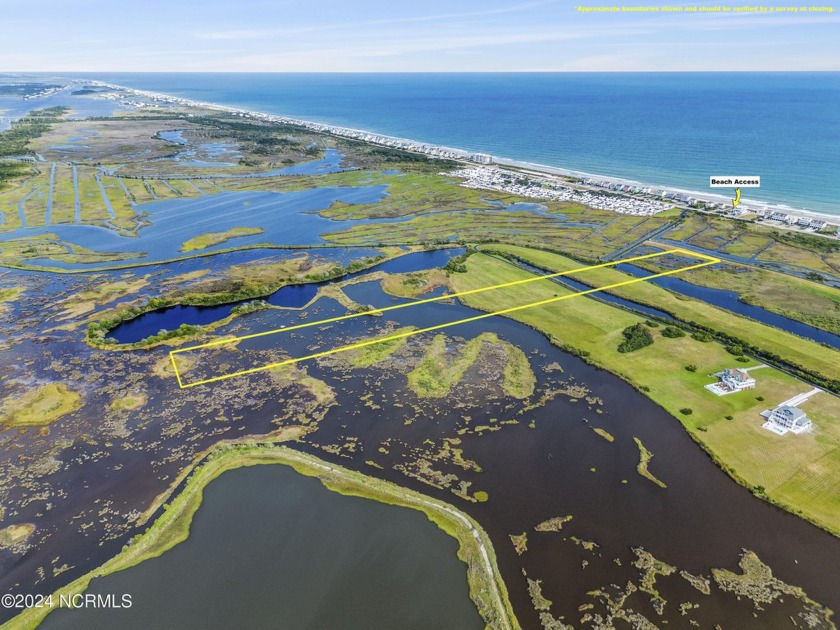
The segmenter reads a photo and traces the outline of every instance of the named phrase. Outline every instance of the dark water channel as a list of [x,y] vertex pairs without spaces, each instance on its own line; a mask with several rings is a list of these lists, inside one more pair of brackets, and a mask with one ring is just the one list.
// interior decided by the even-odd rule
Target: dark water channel
[[[840,336],[834,334],[772,312],[760,307],[744,303],[737,292],[697,285],[676,277],[666,276],[649,280],[653,283],[670,290],[705,302],[718,307],[817,342],[828,345],[836,349],[840,349]],[[619,270],[639,278],[654,275],[649,271],[628,263],[615,266]]]
[[[663,311],[604,292],[597,292],[595,293],[586,295],[592,299],[596,299],[604,302],[651,316],[667,320],[674,321],[674,318],[669,314]],[[562,276],[548,280],[555,283],[577,291],[586,291],[592,289],[592,286],[585,284],[567,276]],[[545,275],[551,272],[528,264],[522,261],[517,261],[516,264],[521,267],[539,275]]]
[[365,499],[338,495],[324,488],[317,479],[305,477],[285,466],[263,465],[226,472],[208,486],[187,540],[157,559],[92,582],[88,593],[132,595],[132,608],[60,610],[50,615],[42,626],[45,630],[100,629],[145,630],[149,628],[255,629],[262,628],[305,630],[397,628],[424,630],[440,628],[479,630],[485,626],[469,598],[465,567],[456,557],[457,543],[417,511],[389,506]]

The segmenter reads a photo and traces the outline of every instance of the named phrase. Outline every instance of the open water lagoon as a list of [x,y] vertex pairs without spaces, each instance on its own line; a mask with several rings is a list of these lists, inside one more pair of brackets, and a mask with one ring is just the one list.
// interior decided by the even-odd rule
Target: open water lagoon
[[269,464],[229,471],[208,485],[188,539],[162,556],[122,572],[93,581],[88,593],[131,593],[132,608],[108,610],[63,610],[53,613],[41,627],[47,630],[147,630],[153,618],[155,628],[195,628],[226,630],[233,628],[314,630],[417,629],[481,630],[484,625],[468,595],[465,565],[456,558],[457,542],[431,523],[422,512],[382,504],[362,498],[341,496],[325,489],[317,479],[302,476],[287,466]]

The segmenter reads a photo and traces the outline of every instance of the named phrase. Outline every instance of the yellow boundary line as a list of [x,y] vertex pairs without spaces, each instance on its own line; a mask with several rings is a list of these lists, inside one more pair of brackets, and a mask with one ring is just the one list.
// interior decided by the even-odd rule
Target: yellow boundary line
[[[579,296],[629,285],[679,273],[721,262],[718,258],[679,248],[664,251],[541,276],[533,277],[485,287],[413,301],[370,311],[345,315],[332,318],[215,341],[170,351],[170,359],[180,388],[186,388],[262,371],[389,341],[408,337],[449,327],[552,303]],[[177,366],[176,354],[227,344],[249,339],[347,320],[459,297],[553,278],[676,253],[689,255],[695,258],[705,259],[705,262],[640,278],[636,278],[600,287],[482,314],[455,321],[347,345],[325,351],[211,378],[184,384]]]

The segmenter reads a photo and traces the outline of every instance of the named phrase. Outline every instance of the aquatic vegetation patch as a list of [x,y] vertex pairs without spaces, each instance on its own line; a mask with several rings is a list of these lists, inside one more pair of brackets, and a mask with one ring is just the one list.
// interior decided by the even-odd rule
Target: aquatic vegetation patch
[[597,549],[601,546],[594,541],[582,539],[574,535],[573,534],[570,538],[575,544],[581,547],[587,551],[594,553],[596,549]]
[[113,400],[110,405],[111,410],[118,412],[132,411],[143,407],[147,402],[148,398],[146,394],[142,392],[138,393],[129,393]]
[[185,253],[204,249],[224,243],[232,239],[245,236],[249,236],[264,233],[265,229],[257,227],[235,227],[223,232],[212,232],[199,235],[185,241],[181,246],[180,251]]
[[53,383],[32,389],[18,396],[9,396],[0,407],[0,422],[5,428],[14,427],[43,426],[49,425],[60,418],[81,408],[83,399],[79,393],[70,389],[62,383]]
[[10,525],[0,530],[0,550],[7,549],[17,553],[25,550],[26,542],[35,529],[35,525],[30,523]]
[[609,442],[614,442],[614,436],[604,429],[597,427],[592,427],[592,430],[597,434]]
[[456,384],[460,382],[467,370],[475,363],[485,343],[499,345],[506,354],[503,388],[506,394],[518,398],[525,398],[532,393],[536,380],[527,358],[522,351],[507,342],[501,340],[493,333],[483,333],[465,344],[456,358],[450,362],[448,358],[447,338],[442,334],[436,335],[420,363],[408,376],[409,387],[419,396],[440,398],[446,396]]
[[566,624],[560,619],[555,618],[549,613],[544,611],[539,614],[540,623],[544,630],[574,630],[573,626]]
[[510,534],[509,537],[513,545],[517,555],[523,555],[527,550],[527,532],[523,532],[522,534],[516,535]]
[[16,301],[23,291],[22,287],[9,287],[0,289],[0,305],[11,302]]
[[76,292],[57,305],[63,307],[63,312],[58,316],[58,320],[72,319],[93,311],[99,306],[109,303],[118,298],[134,294],[149,284],[145,276],[130,281],[119,280],[94,284]]
[[712,568],[712,575],[716,583],[722,590],[733,593],[739,597],[744,597],[752,601],[757,609],[761,609],[760,604],[769,604],[785,595],[789,595],[803,602],[811,613],[818,613],[825,621],[829,621],[833,613],[830,609],[824,607],[810,599],[802,588],[790,585],[773,576],[771,568],[763,563],[755,553],[744,549],[738,564],[743,572],[739,574],[728,570],[719,568]]
[[628,582],[623,590],[621,590],[614,596],[604,589],[595,589],[587,594],[598,599],[606,609],[606,615],[596,613],[592,614],[588,613],[580,620],[583,622],[591,622],[593,628],[615,628],[614,620],[622,620],[626,622],[635,630],[658,630],[658,627],[643,615],[625,606],[628,599],[639,590],[632,582]]
[[652,554],[640,547],[635,547],[633,551],[637,558],[633,565],[641,572],[641,585],[640,590],[650,595],[652,604],[659,615],[664,614],[664,608],[667,602],[660,594],[656,588],[656,581],[658,575],[668,576],[676,572],[677,568],[655,558]]
[[[175,372],[170,358],[167,356],[158,360],[152,367],[152,373],[162,379],[167,380],[175,378]],[[178,360],[178,372],[183,376],[191,370],[196,367],[197,359],[188,355],[182,355]]]
[[556,532],[562,530],[564,524],[572,520],[573,516],[571,514],[566,516],[560,516],[551,518],[541,522],[534,527],[535,531],[542,532]]
[[526,578],[528,585],[528,592],[535,610],[540,611],[548,611],[552,605],[552,601],[544,597],[541,586],[543,580],[534,580],[528,577],[523,567],[522,572]]
[[684,570],[680,570],[679,575],[700,592],[706,595],[711,594],[710,581],[708,577],[694,575]]
[[506,342],[500,342],[507,356],[507,361],[504,368],[503,390],[509,396],[519,399],[527,398],[533,394],[536,383],[536,379],[527,356],[520,348]]
[[[407,336],[402,338],[390,339],[354,350],[347,354],[349,359],[353,366],[358,367],[369,367],[383,361],[405,345],[407,341]],[[373,339],[383,338],[384,339],[409,331],[416,330],[416,326],[405,326],[372,338]]]
[[[270,370],[273,380],[278,386],[283,387],[293,385],[297,385],[313,396],[315,406],[325,406],[335,404],[336,399],[335,392],[328,384],[321,380],[311,376],[305,370],[294,365],[287,365],[276,368]],[[300,418],[303,423],[309,422],[309,418]]]
[[668,486],[652,474],[648,468],[649,464],[653,457],[653,453],[646,448],[639,438],[635,437],[633,438],[637,445],[639,450],[640,460],[637,466],[638,473],[655,484],[662,488],[666,488]]

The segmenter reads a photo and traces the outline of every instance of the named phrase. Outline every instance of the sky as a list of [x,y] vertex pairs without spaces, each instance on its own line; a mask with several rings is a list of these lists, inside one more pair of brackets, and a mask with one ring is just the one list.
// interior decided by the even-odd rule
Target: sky
[[[612,6],[607,2],[544,0],[318,0],[313,2],[278,0],[142,0],[135,3],[109,0],[2,0],[0,7],[0,71],[182,71],[285,72],[552,71],[751,71],[840,70],[840,3],[836,13],[627,13],[583,13],[575,7]],[[672,2],[668,6],[722,6],[717,3]],[[666,6],[629,1],[624,6]],[[778,2],[764,5],[773,8],[796,5]],[[833,6],[821,0],[808,6]],[[723,6],[745,6],[743,2]]]

